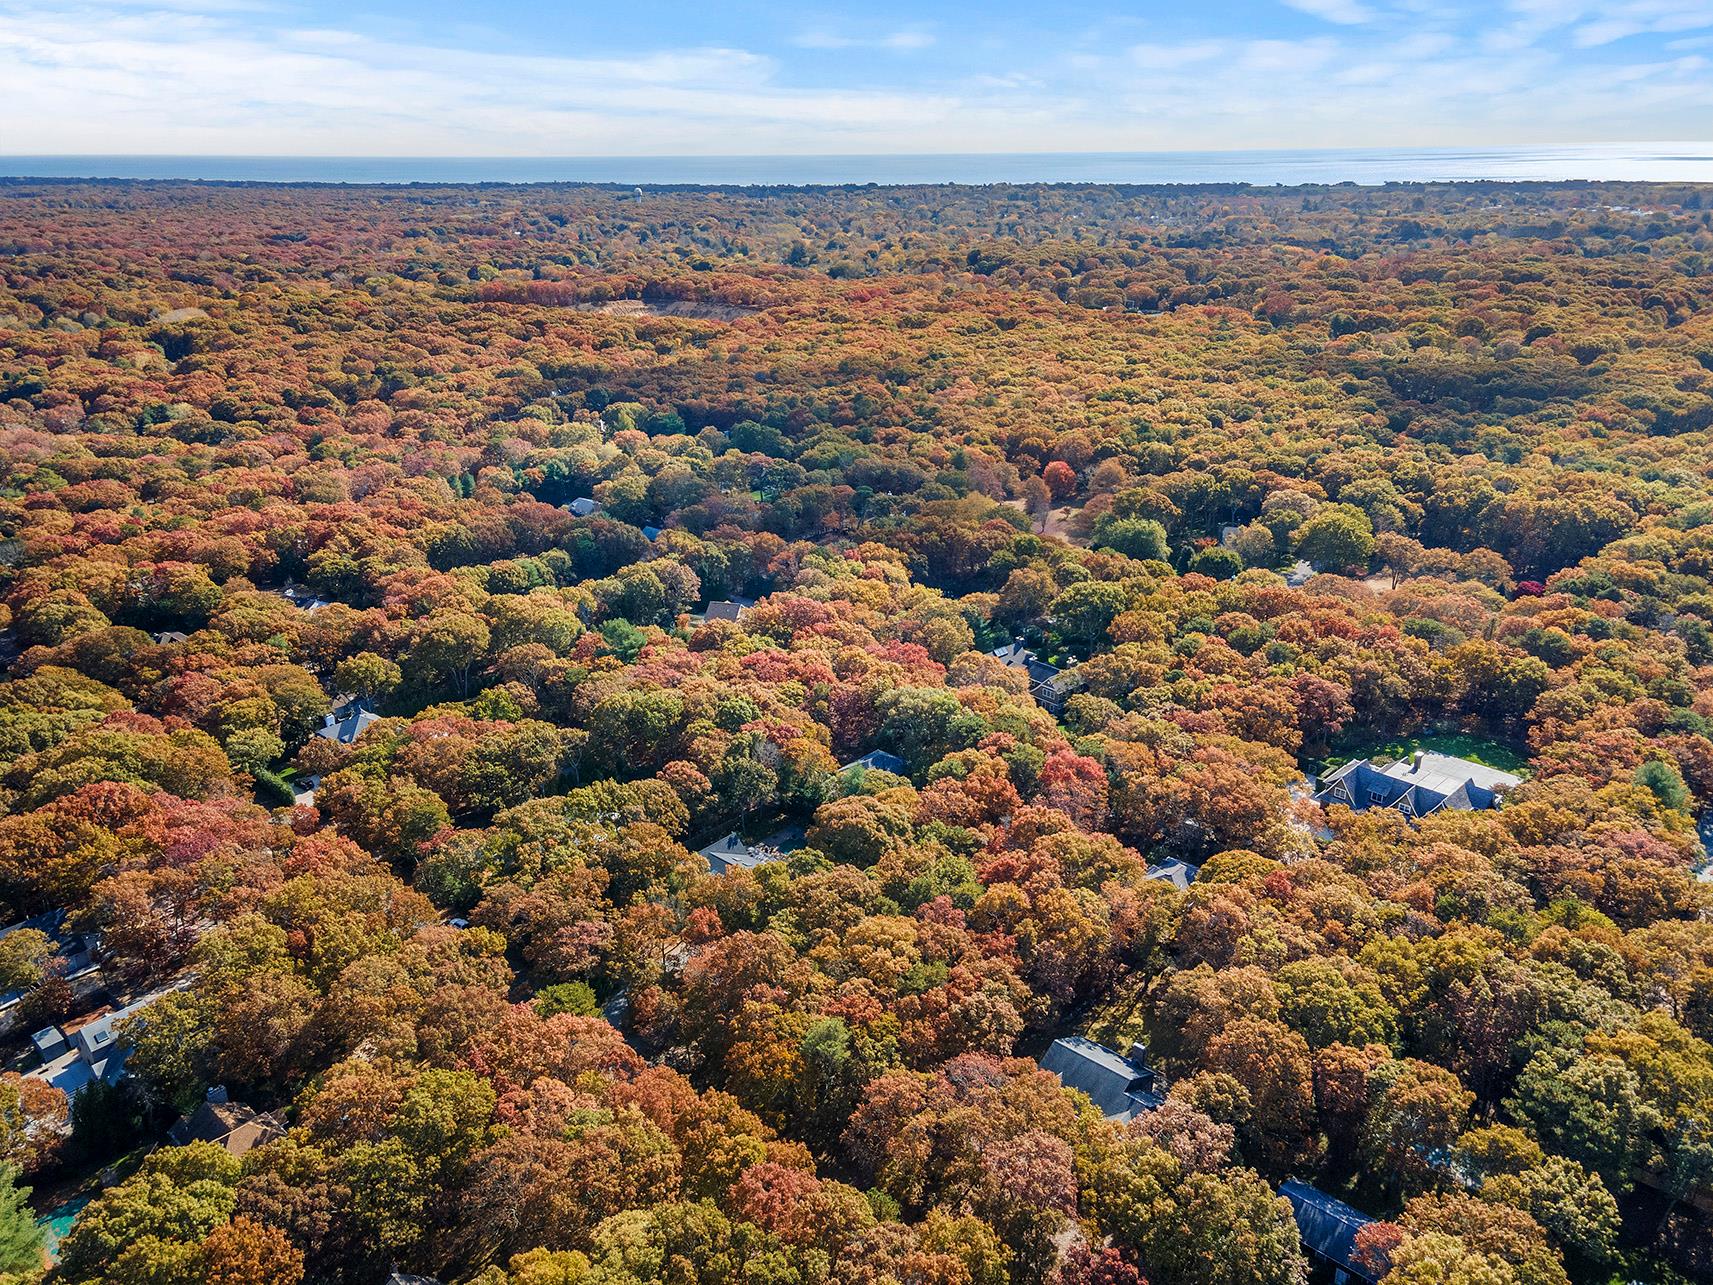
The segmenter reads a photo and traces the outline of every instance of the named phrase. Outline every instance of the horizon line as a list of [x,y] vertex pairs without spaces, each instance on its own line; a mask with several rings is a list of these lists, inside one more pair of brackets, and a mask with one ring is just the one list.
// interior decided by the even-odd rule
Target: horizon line
[[[537,152],[433,153],[377,152],[371,153],[178,151],[0,152],[0,161],[43,159],[216,160],[389,161],[590,161],[619,160],[724,161],[821,159],[965,158],[969,157],[1024,158],[1167,156],[1217,156],[1390,153],[1445,153],[1477,155],[1514,152],[1637,148],[1713,148],[1713,137],[1695,139],[1647,139],[1545,143],[1501,142],[1478,144],[1403,144],[1321,145],[1294,147],[1205,147],[1114,149],[909,151],[633,152],[543,153]],[[1711,155],[1672,159],[1713,160]]]

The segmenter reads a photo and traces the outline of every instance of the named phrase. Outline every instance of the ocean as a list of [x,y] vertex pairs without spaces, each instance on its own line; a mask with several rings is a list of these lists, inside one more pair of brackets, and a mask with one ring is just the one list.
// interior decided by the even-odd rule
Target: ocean
[[126,156],[0,156],[0,177],[174,179],[231,182],[384,184],[437,183],[609,183],[627,185],[798,185],[1046,182],[1141,184],[1249,183],[1255,185],[1480,180],[1612,180],[1713,183],[1713,142],[1531,147],[1367,149],[1105,153],[583,157],[442,157]]

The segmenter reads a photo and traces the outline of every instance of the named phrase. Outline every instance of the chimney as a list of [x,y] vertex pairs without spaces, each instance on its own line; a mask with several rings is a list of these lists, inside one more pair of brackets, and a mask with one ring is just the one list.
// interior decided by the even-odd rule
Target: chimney
[[1147,1063],[1147,1050],[1144,1041],[1135,1041],[1131,1043],[1127,1056],[1132,1061],[1144,1067]]
[[1411,772],[1416,773],[1420,771],[1424,758],[1424,751],[1418,749],[1412,753],[1412,761]]
[[337,722],[336,716],[331,711],[324,716],[324,727],[329,728],[334,727]]

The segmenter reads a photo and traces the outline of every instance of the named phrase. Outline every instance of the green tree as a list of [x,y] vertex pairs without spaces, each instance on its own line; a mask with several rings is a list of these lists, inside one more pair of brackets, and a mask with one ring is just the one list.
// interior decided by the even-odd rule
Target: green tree
[[1368,516],[1360,510],[1346,505],[1333,505],[1322,508],[1304,522],[1297,532],[1297,555],[1320,568],[1335,570],[1356,567],[1365,568],[1375,549],[1374,533]]
[[167,1147],[151,1155],[136,1174],[104,1192],[87,1206],[61,1245],[59,1275],[67,1282],[114,1285],[194,1284],[200,1273],[200,1243],[217,1227],[226,1222],[233,1210],[240,1163],[215,1143],[196,1142],[184,1147]]
[[44,932],[29,928],[18,928],[0,940],[0,992],[25,991],[39,984],[43,978],[45,964],[53,957],[55,949],[53,942]]
[[18,1186],[18,1170],[9,1164],[0,1166],[0,1273],[28,1273],[39,1269],[43,1261],[44,1237],[27,1202],[31,1189]]
[[126,1068],[154,1102],[171,1110],[189,1111],[203,1096],[212,1055],[211,1016],[209,1004],[193,989],[171,991],[123,1022],[120,1032],[131,1047]]
[[1214,546],[1197,552],[1190,560],[1187,569],[1193,573],[1205,575],[1220,581],[1230,580],[1243,570],[1243,558],[1231,549]]
[[443,608],[432,613],[422,622],[409,653],[411,662],[429,679],[450,682],[460,697],[468,695],[470,676],[475,669],[485,662],[491,639],[487,624],[479,616],[449,608]]
[[371,705],[384,701],[398,686],[403,679],[399,665],[371,651],[363,651],[340,662],[334,669],[334,683],[339,691],[348,692],[362,702]]
[[1218,1174],[1190,1173],[1173,1191],[1168,1214],[1149,1227],[1142,1248],[1150,1280],[1163,1285],[1306,1285],[1307,1268],[1291,1207],[1251,1170],[1234,1170]]
[[1546,1146],[1599,1173],[1611,1189],[1627,1192],[1633,1184],[1635,1170],[1654,1156],[1649,1136],[1661,1123],[1659,1113],[1643,1095],[1638,1075],[1615,1056],[1604,1054],[1585,1054],[1561,1047],[1542,1050],[1524,1067],[1507,1107],[1529,1122]]
[[1146,518],[1104,518],[1097,524],[1094,544],[1099,547],[1109,548],[1130,557],[1145,561],[1164,561],[1168,555],[1167,534],[1162,523]]
[[1635,782],[1650,790],[1664,807],[1680,811],[1689,811],[1691,796],[1680,771],[1674,764],[1660,759],[1650,759],[1639,766],[1634,775]]

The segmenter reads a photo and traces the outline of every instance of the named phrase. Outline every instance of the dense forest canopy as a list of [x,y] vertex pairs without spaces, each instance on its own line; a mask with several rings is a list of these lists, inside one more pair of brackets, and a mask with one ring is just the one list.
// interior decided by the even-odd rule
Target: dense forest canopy
[[[1358,1265],[1388,1285],[1546,1285],[1713,1276],[1713,898],[1696,829],[1713,779],[1713,189],[1619,183],[1305,187],[386,187],[0,181],[0,909],[10,1068],[0,1081],[0,1162],[38,1195],[94,1194],[58,1247],[56,1283],[377,1285],[394,1269],[469,1284],[1301,1285],[1320,1269],[1278,1187],[1293,1177],[1366,1212]],[[1373,748],[1454,742],[1523,769],[1499,807],[1411,816],[1313,801],[1308,778]],[[1145,1045],[1163,1100],[1120,1121],[1036,1064],[1056,1037]],[[125,1072],[66,1096],[35,1071],[31,1033],[113,1008]],[[167,1137],[214,1089],[278,1123],[250,1149]],[[27,1212],[0,1182],[0,1281],[36,1280]],[[749,858],[717,875],[699,851],[728,835]],[[97,989],[71,963],[73,939],[92,943]]]

